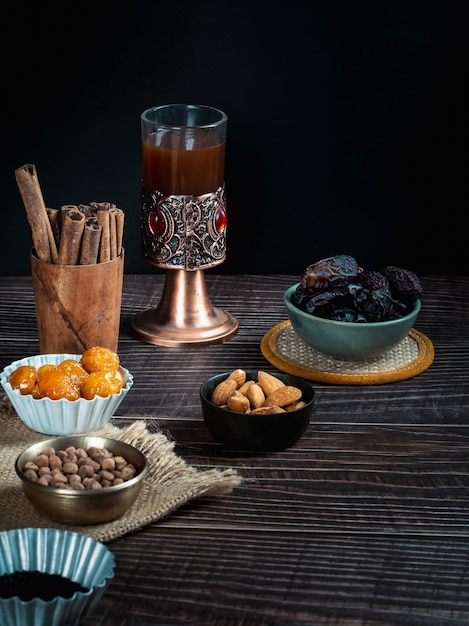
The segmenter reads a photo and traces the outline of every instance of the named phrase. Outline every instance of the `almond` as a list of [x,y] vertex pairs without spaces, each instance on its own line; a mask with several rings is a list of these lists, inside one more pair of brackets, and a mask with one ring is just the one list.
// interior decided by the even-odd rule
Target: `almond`
[[226,404],[229,397],[233,394],[236,389],[237,385],[234,379],[226,379],[219,383],[215,388],[212,395],[211,401],[215,404],[219,406]]
[[262,388],[266,396],[269,396],[272,392],[281,387],[285,386],[285,383],[278,378],[268,373],[263,371],[258,371],[258,383]]
[[244,395],[247,395],[247,390],[251,385],[255,383],[255,381],[253,380],[248,380],[237,390]]
[[306,403],[302,400],[295,402],[285,407],[285,410],[290,411],[296,410],[303,407]]
[[230,373],[230,374],[227,379],[228,380],[235,380],[238,389],[245,383],[246,379],[246,372],[239,368]]
[[275,390],[267,396],[263,406],[271,406],[276,405],[282,407],[282,408],[300,400],[302,396],[302,392],[298,387],[284,385],[284,386],[279,388]]
[[262,388],[258,383],[254,383],[249,386],[245,394],[249,401],[252,408],[254,409],[263,406],[266,397]]
[[251,413],[254,414],[274,414],[287,412],[282,408],[276,405],[272,405],[274,406],[263,406],[252,410]]
[[235,411],[245,413],[250,409],[250,403],[247,397],[237,391],[236,391],[227,399],[228,409]]

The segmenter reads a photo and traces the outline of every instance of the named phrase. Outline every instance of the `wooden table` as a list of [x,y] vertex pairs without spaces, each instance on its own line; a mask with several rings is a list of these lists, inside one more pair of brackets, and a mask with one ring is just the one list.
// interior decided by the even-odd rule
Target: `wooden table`
[[[159,302],[164,275],[125,275],[119,353],[123,364],[134,374],[135,384],[118,411],[119,424],[140,416],[154,421],[177,441],[176,452],[189,463],[201,468],[236,468],[246,481],[229,495],[191,501],[164,520],[108,544],[116,558],[116,574],[102,600],[83,626],[201,626],[424,625],[469,624],[469,277],[423,276],[423,306],[415,327],[432,340],[436,355],[430,368],[414,378],[384,385],[346,386],[316,383],[315,417],[304,437],[294,446],[280,453],[250,454],[225,450],[212,440],[203,423],[198,394],[199,383],[212,374],[238,367],[272,369],[261,353],[260,342],[268,329],[287,318],[281,295],[297,276],[220,276],[207,272],[207,285],[212,303],[231,312],[240,321],[237,335],[223,345],[166,348],[140,342],[131,335],[130,319],[138,312]],[[0,367],[38,351],[31,282],[28,277],[0,278]]]

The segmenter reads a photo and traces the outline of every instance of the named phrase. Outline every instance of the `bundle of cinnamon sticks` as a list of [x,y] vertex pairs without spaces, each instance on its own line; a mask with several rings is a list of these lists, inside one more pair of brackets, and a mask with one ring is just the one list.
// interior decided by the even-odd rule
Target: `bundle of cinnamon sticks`
[[118,257],[123,253],[124,212],[109,202],[92,202],[88,205],[64,205],[59,209],[48,208],[45,204],[34,164],[27,164],[15,170],[16,181],[26,210],[28,221],[31,227],[33,243],[37,257],[46,262],[65,265],[87,265],[106,262]]

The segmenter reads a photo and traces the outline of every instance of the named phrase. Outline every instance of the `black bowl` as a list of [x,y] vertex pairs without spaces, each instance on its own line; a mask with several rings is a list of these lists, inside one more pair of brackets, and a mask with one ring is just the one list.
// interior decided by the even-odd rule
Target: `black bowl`
[[[302,399],[306,404],[300,408],[295,410],[271,414],[262,414],[242,413],[218,406],[210,400],[215,387],[229,376],[230,372],[226,372],[210,377],[200,387],[200,396],[204,421],[212,436],[219,442],[232,449],[252,451],[280,451],[292,445],[302,437],[308,427],[313,410],[315,392],[310,384],[303,379],[279,372],[269,372],[287,384],[297,387],[302,390]],[[247,380],[257,380],[257,370],[246,370]]]

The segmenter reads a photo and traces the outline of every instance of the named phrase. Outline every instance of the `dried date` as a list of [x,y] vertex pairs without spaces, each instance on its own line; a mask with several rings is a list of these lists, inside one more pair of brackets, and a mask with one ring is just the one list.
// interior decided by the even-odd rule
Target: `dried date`
[[389,282],[390,288],[394,298],[401,301],[406,305],[411,304],[421,296],[422,292],[422,287],[421,282],[417,275],[412,271],[392,266],[387,266],[382,271],[382,272]]
[[314,291],[323,290],[331,287],[331,285],[341,285],[346,284],[352,279],[356,278],[361,271],[355,258],[349,255],[343,254],[323,259],[311,265],[307,266],[303,273],[301,282],[302,286],[305,290]]
[[386,277],[381,272],[371,270],[362,272],[358,278],[363,288],[357,293],[355,302],[358,309],[369,322],[380,321],[388,319],[395,319],[402,316],[405,311],[399,303],[393,299],[389,283]]
[[323,259],[306,267],[294,295],[294,303],[301,309],[310,314],[327,319],[359,323],[383,321],[400,318],[408,313],[417,299],[422,295],[422,285],[417,275],[409,270],[390,265],[381,270],[364,270],[352,256],[343,254]]

